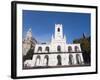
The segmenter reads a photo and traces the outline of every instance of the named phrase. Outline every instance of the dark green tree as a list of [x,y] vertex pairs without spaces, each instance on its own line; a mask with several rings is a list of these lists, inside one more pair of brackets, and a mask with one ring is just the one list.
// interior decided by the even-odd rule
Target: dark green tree
[[84,60],[86,64],[90,64],[91,60],[91,56],[90,58],[91,54],[91,41],[90,36],[88,37],[83,36],[82,38],[77,39],[73,40],[73,43],[80,43],[81,45],[82,53]]
[[34,48],[32,47],[28,50],[27,55],[23,56],[23,62],[26,60],[31,60],[33,57],[34,52]]

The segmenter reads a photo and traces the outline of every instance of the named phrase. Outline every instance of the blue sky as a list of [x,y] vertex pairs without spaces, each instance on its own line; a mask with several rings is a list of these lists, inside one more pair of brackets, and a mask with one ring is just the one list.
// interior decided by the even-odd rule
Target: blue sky
[[51,38],[51,35],[54,34],[55,24],[62,24],[63,26],[63,32],[66,36],[67,41],[65,42],[69,43],[72,43],[74,39],[76,39],[82,37],[83,32],[84,33],[89,36],[90,34],[90,21],[91,19],[90,14],[86,13],[78,13],[62,12],[53,12],[49,11],[51,12],[45,11],[37,11],[27,10],[23,10],[23,37],[25,37],[26,33],[30,27],[32,30],[33,37],[38,41],[41,42],[50,42]]

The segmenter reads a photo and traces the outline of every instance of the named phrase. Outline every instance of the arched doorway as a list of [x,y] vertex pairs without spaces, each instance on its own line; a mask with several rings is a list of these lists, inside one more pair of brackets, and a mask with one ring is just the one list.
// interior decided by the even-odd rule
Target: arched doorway
[[61,46],[59,44],[57,47],[57,51],[60,52],[61,52]]
[[76,58],[77,64],[82,64],[81,58],[79,54],[76,54]]
[[68,46],[68,52],[72,52],[72,47],[70,46]]
[[78,52],[79,51],[79,47],[77,46],[75,46],[75,52]]
[[61,62],[61,56],[59,54],[57,57],[58,62],[57,65],[62,65]]
[[45,50],[47,52],[49,52],[49,47],[46,47]]
[[74,64],[73,54],[72,56],[70,53],[69,58],[69,63],[70,65]]
[[36,57],[35,66],[39,66],[40,64],[40,59],[41,59],[39,55]]
[[42,52],[42,47],[38,47],[38,52]]
[[47,67],[48,66],[49,56],[47,55],[45,55],[44,59],[44,63]]

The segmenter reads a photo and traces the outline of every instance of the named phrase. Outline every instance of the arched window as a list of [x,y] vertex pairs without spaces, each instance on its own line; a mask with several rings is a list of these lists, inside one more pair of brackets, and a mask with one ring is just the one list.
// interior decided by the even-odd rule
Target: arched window
[[58,62],[57,65],[62,65],[61,62],[61,56],[59,54],[57,57]]
[[41,59],[39,55],[38,55],[35,62],[35,66],[39,66],[40,64],[40,59]]
[[74,64],[73,54],[72,56],[70,53],[69,58],[69,63],[70,65]]
[[61,46],[57,46],[57,51],[60,52],[61,52]]
[[49,56],[47,55],[45,55],[44,59],[44,63],[47,67],[48,66]]
[[72,52],[72,47],[70,46],[68,46],[68,52]]
[[58,32],[60,32],[60,28],[58,28]]
[[79,51],[79,47],[77,46],[75,46],[75,52],[78,52]]
[[42,52],[42,47],[38,47],[38,52]]
[[45,51],[49,52],[49,47],[47,47],[46,46]]
[[79,54],[76,54],[76,58],[77,64],[82,64],[81,58]]

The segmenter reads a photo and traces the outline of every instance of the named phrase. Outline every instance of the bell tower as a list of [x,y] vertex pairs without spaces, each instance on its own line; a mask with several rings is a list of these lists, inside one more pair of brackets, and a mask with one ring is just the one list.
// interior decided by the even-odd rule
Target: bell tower
[[32,32],[31,28],[30,28],[27,33],[26,36],[26,40],[32,40]]
[[58,39],[63,39],[63,33],[62,24],[55,24],[55,39],[60,40]]

